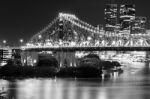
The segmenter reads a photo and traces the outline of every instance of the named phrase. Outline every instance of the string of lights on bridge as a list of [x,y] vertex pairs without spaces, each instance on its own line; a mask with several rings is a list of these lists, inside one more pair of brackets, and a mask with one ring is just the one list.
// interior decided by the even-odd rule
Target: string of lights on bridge
[[[100,37],[104,37],[102,36],[109,37],[116,37],[125,38],[123,37],[130,38],[128,37],[135,38],[141,38],[150,37],[150,34],[137,34],[123,33],[117,33],[113,32],[115,33],[103,31],[98,29],[98,28],[91,25],[81,20],[74,15],[73,14],[59,13],[58,17],[57,17],[47,26],[38,33],[31,38],[35,38],[38,37],[38,36],[43,34],[45,32],[50,28],[51,28],[52,25],[59,19],[64,19],[71,22],[73,24],[79,27],[92,33],[95,33],[100,35]],[[82,24],[84,25],[81,25]]]
[[[91,40],[93,39],[90,37],[87,38],[87,41],[76,42],[74,41],[63,41],[61,40],[57,41],[53,41],[50,39],[46,40],[48,41],[44,43],[38,42],[34,43],[30,42],[28,42],[23,46],[20,47],[23,49],[41,48],[55,48],[66,47],[64,48],[71,47],[150,47],[150,45],[147,39],[150,37],[150,34],[133,34],[125,33],[127,34],[117,33],[109,33],[101,30],[96,27],[93,26],[79,19],[79,18],[72,14],[63,13],[59,13],[58,17],[57,17],[47,26],[39,32],[32,37],[30,41],[34,38],[41,39],[43,39],[42,36],[45,32],[53,26],[57,21],[58,20],[64,20],[68,21],[72,24],[84,30],[94,34],[98,34],[99,36],[99,38],[95,40]],[[25,42],[21,38],[19,42],[21,43]],[[7,42],[6,40],[5,43]]]
[[50,43],[50,42],[44,44],[40,43],[35,44],[37,45],[31,44],[28,43],[26,46],[23,46],[21,47],[23,50],[35,48],[43,48],[41,49],[46,48],[72,48],[70,47],[75,48],[83,47],[81,48],[86,47],[150,47],[150,45],[148,43],[141,39],[137,41],[132,41],[134,40],[130,41],[127,41],[125,44],[123,41],[119,40],[116,42],[117,41],[112,41],[110,45],[110,42],[104,40],[100,41],[98,41],[98,40],[92,43],[91,44],[90,38],[88,41],[78,42],[79,43],[75,42],[67,42],[67,41],[65,42],[61,41],[53,43],[54,42]]

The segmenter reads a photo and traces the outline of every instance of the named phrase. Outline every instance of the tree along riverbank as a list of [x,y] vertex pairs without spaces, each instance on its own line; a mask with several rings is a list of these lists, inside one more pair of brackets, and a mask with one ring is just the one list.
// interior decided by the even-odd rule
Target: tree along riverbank
[[42,62],[39,63],[41,64],[34,67],[30,66],[25,66],[15,65],[10,61],[8,64],[3,67],[0,68],[0,77],[3,78],[22,78],[41,77],[69,77],[86,78],[101,78],[102,72],[104,70],[109,71],[116,70],[120,70],[120,67],[119,69],[115,69],[121,66],[118,62],[102,61],[100,62],[99,66],[95,66],[95,64],[87,64],[89,63],[80,64],[79,66],[75,67],[63,67],[59,68],[58,66],[51,64],[52,65],[48,65],[47,62],[45,66],[44,64],[41,65]]

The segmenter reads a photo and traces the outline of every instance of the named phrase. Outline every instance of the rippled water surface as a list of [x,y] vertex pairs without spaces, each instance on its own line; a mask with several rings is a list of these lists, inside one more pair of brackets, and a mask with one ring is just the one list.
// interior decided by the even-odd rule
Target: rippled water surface
[[150,73],[149,64],[139,63],[137,64],[130,64],[124,69],[124,73],[118,76],[114,76],[110,78],[102,80],[100,79],[80,79],[68,78],[62,79],[58,78],[54,79],[48,78],[42,79],[44,78],[39,79],[35,79],[15,80],[10,80],[12,81],[4,80],[0,80],[0,92],[4,92],[0,95],[8,99],[150,99]]

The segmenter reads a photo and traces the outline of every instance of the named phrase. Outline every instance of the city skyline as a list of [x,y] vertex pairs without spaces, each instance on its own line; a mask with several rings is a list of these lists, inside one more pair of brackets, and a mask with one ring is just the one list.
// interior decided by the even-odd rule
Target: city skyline
[[145,99],[150,96],[149,92],[150,90],[150,21],[149,4],[148,0],[125,0],[51,0],[47,1],[31,0],[17,0],[5,0],[0,2],[0,99],[68,99],[138,99]]
[[[104,0],[102,1],[97,1],[99,0],[95,1],[65,1],[45,2],[21,1],[3,1],[1,4],[0,9],[1,13],[0,20],[1,20],[0,27],[1,25],[0,34],[0,42],[1,42],[5,39],[6,39],[8,43],[15,44],[19,42],[20,38],[23,38],[25,42],[26,41],[42,29],[56,17],[59,12],[67,12],[72,13],[76,15],[83,20],[95,26],[98,24],[104,24]],[[147,1],[137,1],[136,3],[135,1],[136,7],[136,14],[139,16],[146,16],[148,20],[149,18],[149,14],[143,11],[147,8],[146,7],[148,8]]]

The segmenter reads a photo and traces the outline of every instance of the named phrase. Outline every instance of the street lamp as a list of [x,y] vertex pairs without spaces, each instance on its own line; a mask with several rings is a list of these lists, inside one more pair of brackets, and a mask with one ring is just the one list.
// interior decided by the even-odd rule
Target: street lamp
[[5,46],[6,46],[7,41],[5,40],[3,40],[4,47]]
[[22,39],[20,39],[21,46],[23,45],[21,44],[25,41]]
[[87,38],[88,42],[89,41],[93,39],[90,37]]
[[5,40],[3,40],[3,44],[6,44],[7,41]]
[[43,37],[40,35],[37,37],[40,39]]
[[42,39],[42,35],[38,35],[38,43],[40,43]]
[[20,39],[20,42],[23,43],[23,39]]

